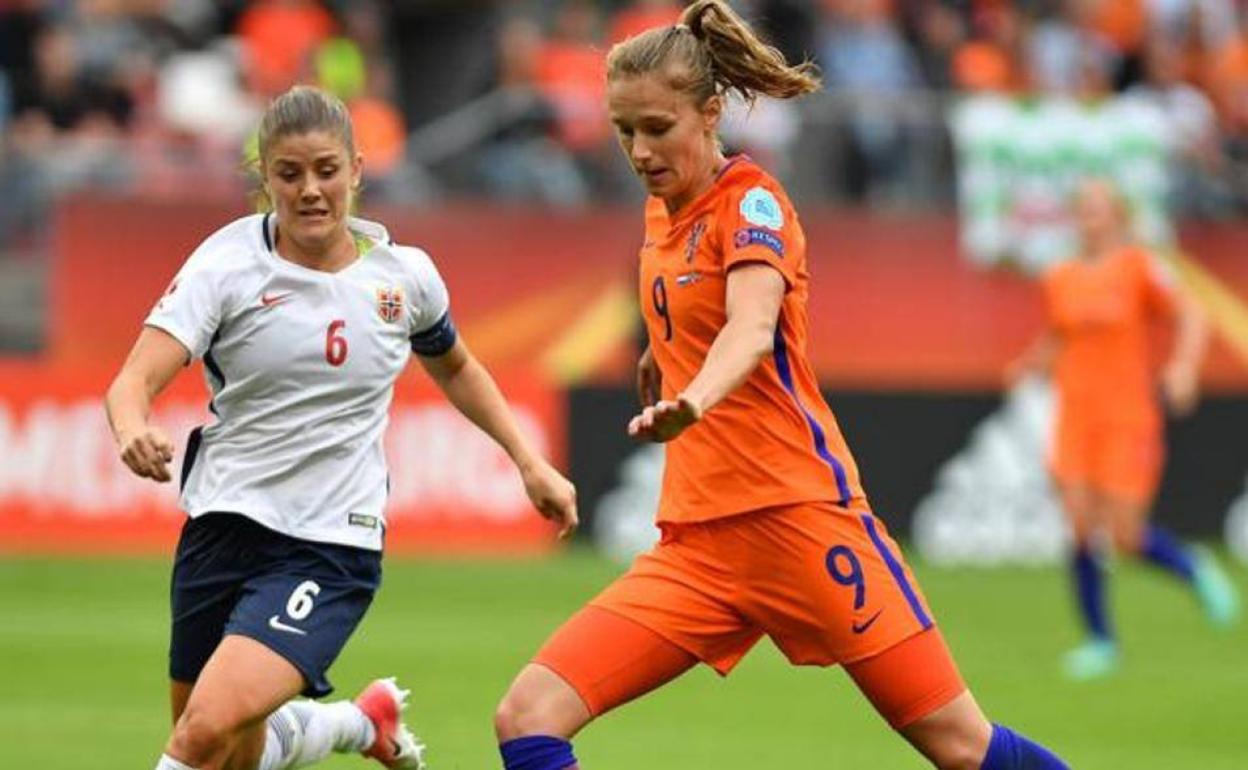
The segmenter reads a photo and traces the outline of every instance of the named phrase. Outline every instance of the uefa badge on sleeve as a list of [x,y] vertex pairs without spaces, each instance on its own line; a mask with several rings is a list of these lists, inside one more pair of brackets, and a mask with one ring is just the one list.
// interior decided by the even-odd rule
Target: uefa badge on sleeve
[[392,323],[398,322],[402,318],[403,304],[403,289],[397,288],[378,288],[377,293],[377,304],[379,315],[384,321]]
[[783,212],[779,201],[772,192],[761,186],[754,186],[747,191],[740,202],[739,209],[741,216],[750,224],[778,231],[783,228],[784,220]]

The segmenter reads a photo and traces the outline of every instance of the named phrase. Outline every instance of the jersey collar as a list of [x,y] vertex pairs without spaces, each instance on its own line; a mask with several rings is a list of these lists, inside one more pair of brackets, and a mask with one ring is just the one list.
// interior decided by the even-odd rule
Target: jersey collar
[[691,218],[701,215],[706,207],[708,202],[714,198],[723,181],[736,171],[754,162],[747,154],[741,153],[728,158],[725,164],[714,177],[712,184],[678,212],[674,218],[667,215],[666,206],[659,206],[667,220],[669,229],[673,229],[683,224]]

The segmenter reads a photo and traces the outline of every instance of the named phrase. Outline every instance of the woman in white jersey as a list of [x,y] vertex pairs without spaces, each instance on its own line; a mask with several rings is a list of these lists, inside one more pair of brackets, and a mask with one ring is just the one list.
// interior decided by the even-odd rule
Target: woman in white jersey
[[382,441],[394,384],[413,351],[452,404],[501,445],[515,462],[533,505],[567,534],[577,525],[573,486],[527,444],[494,382],[459,339],[449,316],[446,286],[423,250],[395,245],[381,225],[349,217],[362,166],[346,108],[335,98],[310,87],[296,87],[271,102],[259,129],[260,171],[274,213],[241,218],[211,235],[192,255],[154,309],[105,401],[122,460],[138,476],[169,482],[173,443],[149,420],[152,401],[192,358],[203,357],[216,422],[192,434],[182,469],[182,505],[189,515],[179,544],[172,581],[171,696],[175,726],[156,770],[276,770],[312,764],[333,752],[362,752],[389,767],[420,768],[422,747],[400,721],[405,695],[389,680],[376,680],[352,703],[291,700],[301,694],[320,697],[333,689],[324,675],[366,610],[379,584],[387,477]]

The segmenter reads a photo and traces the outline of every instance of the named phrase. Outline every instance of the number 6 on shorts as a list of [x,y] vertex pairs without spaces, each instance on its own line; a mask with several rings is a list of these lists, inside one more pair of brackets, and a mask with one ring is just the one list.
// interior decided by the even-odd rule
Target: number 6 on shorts
[[314,610],[314,597],[321,593],[321,588],[315,581],[307,580],[297,586],[290,596],[286,606],[286,615],[295,620],[303,620]]

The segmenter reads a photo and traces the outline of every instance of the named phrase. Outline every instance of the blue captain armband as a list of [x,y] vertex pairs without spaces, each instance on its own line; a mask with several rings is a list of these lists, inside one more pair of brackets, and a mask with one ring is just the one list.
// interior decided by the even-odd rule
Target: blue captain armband
[[458,334],[448,311],[442,315],[432,326],[415,334],[410,337],[412,351],[418,355],[425,357],[439,357],[449,352],[457,340]]

